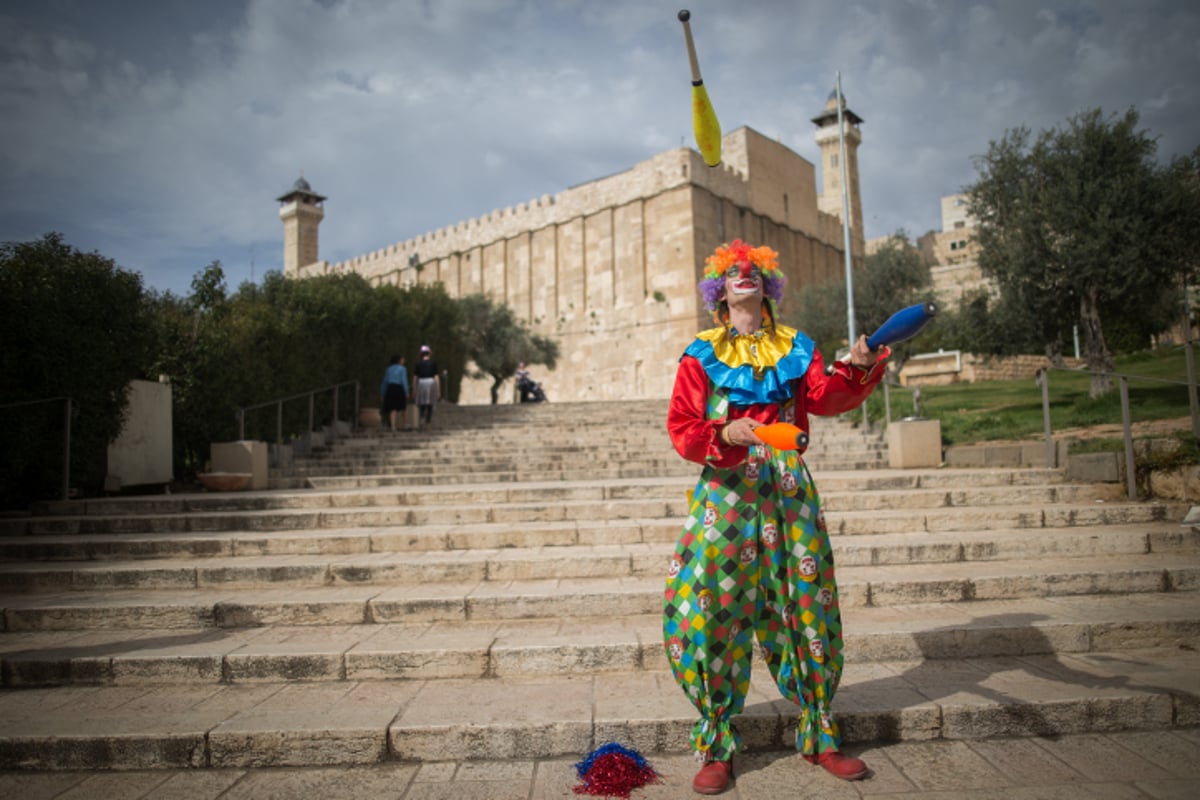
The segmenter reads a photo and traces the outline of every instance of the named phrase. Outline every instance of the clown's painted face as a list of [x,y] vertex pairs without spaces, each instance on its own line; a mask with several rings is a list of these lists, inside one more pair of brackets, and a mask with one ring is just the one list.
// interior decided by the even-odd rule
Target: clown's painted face
[[682,658],[683,654],[683,647],[681,641],[677,638],[672,638],[668,644],[668,650],[671,660],[678,663]]
[[713,504],[710,503],[706,505],[704,516],[703,523],[706,528],[712,527],[717,522],[717,507]]
[[739,556],[742,565],[749,565],[753,563],[757,556],[757,548],[754,542],[746,542],[741,545]]
[[747,479],[755,480],[759,477],[760,471],[759,463],[755,460],[751,459],[745,463],[745,472]]
[[787,494],[794,494],[798,488],[797,480],[794,474],[785,469],[780,476],[780,486],[782,491]]
[[778,544],[778,531],[774,522],[769,521],[764,523],[762,531],[762,537],[767,547],[772,549]]
[[712,604],[713,596],[710,590],[705,589],[700,592],[697,599],[698,606],[702,612],[707,612],[711,605]]
[[761,302],[763,295],[764,284],[762,272],[759,268],[748,261],[742,261],[737,264],[731,265],[726,271],[725,275],[724,298],[731,303],[735,303],[747,297],[753,297],[756,301]]
[[818,591],[817,598],[819,603],[828,610],[833,601],[833,594],[831,589],[827,586],[822,588]]
[[809,581],[814,580],[817,574],[817,561],[812,555],[805,555],[800,560],[799,568],[801,576],[804,580]]
[[674,578],[678,576],[682,568],[682,563],[679,556],[673,556],[669,562],[668,573],[668,578]]
[[809,642],[809,649],[813,659],[818,662],[822,662],[824,659],[824,649],[823,644],[820,639],[815,639]]

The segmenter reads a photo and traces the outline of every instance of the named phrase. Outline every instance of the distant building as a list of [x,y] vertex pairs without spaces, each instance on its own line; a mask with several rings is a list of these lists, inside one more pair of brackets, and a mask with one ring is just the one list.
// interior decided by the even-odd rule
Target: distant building
[[968,213],[966,194],[955,194],[941,198],[942,228],[940,232],[929,232],[917,239],[917,247],[931,265],[931,275],[934,288],[940,303],[945,307],[955,307],[964,295],[990,286],[978,265],[979,245],[973,233],[978,221]]
[[[954,308],[965,294],[990,286],[978,266],[979,245],[973,233],[978,221],[968,213],[966,196],[962,194],[941,197],[942,230],[928,232],[918,238],[915,244],[925,263],[929,264],[934,291],[943,307]],[[890,239],[891,235],[872,239],[866,243],[866,254],[874,254]]]
[[[662,152],[624,172],[447,227],[334,264],[317,259],[317,228],[324,214],[323,201],[303,179],[279,199],[284,227],[284,274],[292,278],[354,271],[376,284],[442,283],[452,297],[482,292],[507,305],[536,332],[560,343],[558,368],[539,375],[551,399],[566,401],[669,397],[679,356],[697,331],[713,324],[696,290],[705,258],[717,245],[737,238],[775,248],[792,287],[843,279],[843,231],[836,99],[832,98],[814,121],[822,156],[823,194],[818,194],[815,166],[788,148],[745,126],[723,136],[721,165],[709,169],[697,151],[683,147]],[[844,106],[852,257],[861,258],[864,252],[857,160],[861,119]],[[461,403],[490,402],[487,381],[464,381]]]

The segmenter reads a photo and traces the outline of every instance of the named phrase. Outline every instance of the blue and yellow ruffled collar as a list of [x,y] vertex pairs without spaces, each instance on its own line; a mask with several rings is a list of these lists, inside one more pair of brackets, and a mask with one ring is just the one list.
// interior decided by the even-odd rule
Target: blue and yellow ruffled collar
[[718,327],[701,332],[684,353],[697,359],[714,385],[729,390],[731,403],[742,405],[783,402],[792,396],[791,381],[803,376],[811,365],[814,349],[813,342],[803,333],[784,325],[776,324],[773,331],[764,328],[752,334],[740,334],[734,328]]

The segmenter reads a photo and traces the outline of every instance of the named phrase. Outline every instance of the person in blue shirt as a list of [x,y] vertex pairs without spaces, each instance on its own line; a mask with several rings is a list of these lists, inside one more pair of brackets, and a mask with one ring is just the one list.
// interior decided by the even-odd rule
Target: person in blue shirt
[[381,385],[380,393],[382,398],[381,417],[388,420],[392,431],[397,431],[397,416],[406,410],[407,402],[408,375],[403,356],[393,355],[385,371]]

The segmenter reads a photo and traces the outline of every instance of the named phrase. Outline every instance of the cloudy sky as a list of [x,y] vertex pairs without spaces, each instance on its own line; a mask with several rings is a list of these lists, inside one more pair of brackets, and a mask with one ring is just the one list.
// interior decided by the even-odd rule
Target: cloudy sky
[[940,228],[940,200],[976,178],[972,159],[1012,127],[1043,131],[1090,107],[1119,114],[1134,106],[1165,160],[1200,146],[1200,12],[1194,0],[740,0],[5,0],[0,6],[0,241],[29,240],[57,230],[77,249],[97,251],[143,276],[147,287],[187,294],[192,277],[214,259],[223,262],[231,288],[282,266],[282,231],[276,199],[302,174],[328,200],[320,237],[322,259],[336,261],[627,169],[652,154],[692,142],[688,63],[677,10],[689,6],[704,80],[725,131],[747,124],[818,163],[811,118],[821,110],[839,69],[849,106],[864,119],[860,164],[867,237]]

